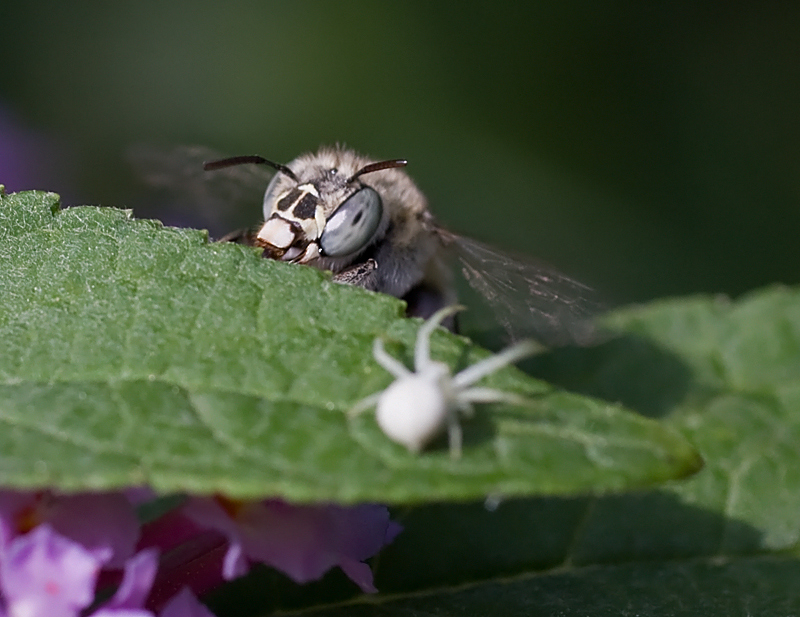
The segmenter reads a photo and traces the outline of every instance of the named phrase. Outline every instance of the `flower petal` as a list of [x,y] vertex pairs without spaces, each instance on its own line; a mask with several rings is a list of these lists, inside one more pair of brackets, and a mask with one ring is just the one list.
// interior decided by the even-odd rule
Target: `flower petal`
[[41,525],[26,535],[18,537],[11,542],[0,564],[0,584],[6,603],[6,609],[10,615],[23,615],[57,617],[73,617],[93,601],[96,578],[101,564],[95,556],[79,544],[59,535],[48,525]]
[[366,504],[353,507],[340,506],[335,504],[317,505],[294,505],[278,500],[230,503],[227,508],[211,498],[195,498],[184,504],[184,514],[197,524],[217,530],[226,536],[230,545],[224,564],[223,575],[226,580],[242,574],[247,570],[245,556],[251,560],[265,563],[283,572],[300,584],[321,578],[327,570],[337,565],[366,592],[375,592],[369,567],[362,562],[375,554],[399,533],[400,526],[390,521],[388,510],[383,506]]
[[61,534],[80,543],[89,550],[94,552],[107,568],[122,568],[127,559],[132,556],[138,539],[140,526],[132,505],[122,493],[87,493],[83,494],[54,496],[45,514],[45,519]]
[[377,589],[374,584],[373,574],[371,568],[365,563],[353,560],[344,559],[337,564],[342,570],[353,582],[357,584],[363,593],[377,593]]
[[139,609],[144,606],[153,584],[158,568],[158,551],[154,549],[146,549],[136,554],[126,562],[123,579],[112,598],[103,608],[108,609]]
[[183,588],[176,596],[171,599],[160,613],[160,617],[214,617],[213,613],[204,605],[198,601],[188,588]]

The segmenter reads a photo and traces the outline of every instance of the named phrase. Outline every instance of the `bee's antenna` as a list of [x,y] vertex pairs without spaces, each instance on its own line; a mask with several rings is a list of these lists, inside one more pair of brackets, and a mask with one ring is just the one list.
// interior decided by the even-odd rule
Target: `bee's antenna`
[[347,181],[349,183],[364,174],[386,169],[391,168],[405,167],[408,163],[408,160],[398,159],[390,160],[368,164],[353,174]]
[[257,155],[243,155],[203,163],[203,170],[208,171],[221,169],[242,164],[265,164],[288,176],[294,181],[299,183],[299,179],[291,169],[284,165],[275,163]]

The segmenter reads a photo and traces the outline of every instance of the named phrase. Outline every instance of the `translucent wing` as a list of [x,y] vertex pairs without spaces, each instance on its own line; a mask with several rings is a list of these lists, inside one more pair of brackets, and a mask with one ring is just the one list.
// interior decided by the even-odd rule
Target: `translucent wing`
[[592,289],[532,259],[513,257],[477,241],[463,237],[437,227],[436,232],[445,246],[455,254],[461,272],[471,287],[481,295],[511,339],[534,338],[548,345],[564,345],[568,344],[587,345],[595,340],[595,333],[590,319],[602,309]]
[[[447,248],[455,254],[461,272],[471,287],[482,296],[512,340],[533,337],[549,345],[586,344],[595,341],[594,332],[589,319],[601,309],[591,289],[551,268],[528,258],[516,258],[476,241],[454,234],[435,225],[431,217],[428,221],[428,231],[436,235]],[[203,162],[225,158],[219,152],[200,146],[161,148],[150,146],[138,146],[129,151],[129,158],[141,178],[150,186],[167,192],[170,207],[183,206],[201,218],[210,228],[223,231],[231,227],[226,214],[239,208],[247,212],[260,212],[264,192],[275,170],[265,165],[239,165],[208,172],[203,171]],[[226,235],[222,240],[252,243],[252,234],[246,229]]]
[[128,150],[127,157],[138,177],[148,186],[166,194],[171,203],[189,208],[212,227],[223,228],[228,224],[226,214],[239,208],[252,214],[250,218],[254,220],[260,215],[263,196],[274,170],[264,165],[241,165],[208,172],[203,170],[203,163],[225,157],[218,152],[202,146],[183,146],[166,148],[150,145],[137,145]]

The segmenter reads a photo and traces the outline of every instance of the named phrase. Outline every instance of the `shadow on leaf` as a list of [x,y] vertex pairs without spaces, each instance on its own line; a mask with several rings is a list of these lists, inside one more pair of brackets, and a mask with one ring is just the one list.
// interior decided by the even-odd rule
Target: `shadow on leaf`
[[534,357],[522,363],[521,368],[533,376],[542,379],[565,389],[623,405],[647,417],[658,418],[668,415],[684,398],[691,388],[692,376],[690,369],[680,358],[649,340],[632,334],[626,334],[592,347],[570,347],[560,348]]

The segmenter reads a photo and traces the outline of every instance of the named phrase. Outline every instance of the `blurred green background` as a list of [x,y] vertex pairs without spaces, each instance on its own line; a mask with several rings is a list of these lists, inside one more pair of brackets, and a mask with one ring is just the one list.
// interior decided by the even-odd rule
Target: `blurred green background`
[[40,188],[61,192],[66,202],[134,207],[136,214],[209,229],[216,235],[259,220],[260,203],[234,206],[213,215],[154,205],[138,187],[123,153],[133,143],[204,144],[227,155],[257,153],[282,163],[323,143],[342,142],[377,158],[409,158],[409,171],[429,197],[432,210],[447,227],[505,248],[535,255],[596,288],[613,304],[696,291],[738,293],[770,282],[800,282],[800,3],[735,3],[549,2],[545,3],[207,2],[5,2],[0,9],[0,180],[11,189]]

